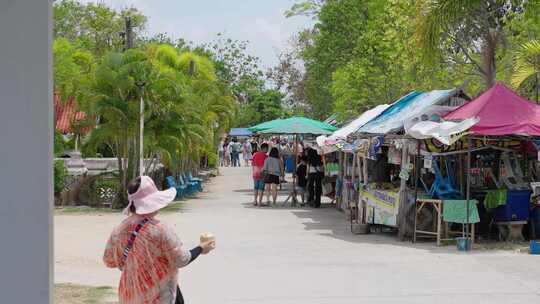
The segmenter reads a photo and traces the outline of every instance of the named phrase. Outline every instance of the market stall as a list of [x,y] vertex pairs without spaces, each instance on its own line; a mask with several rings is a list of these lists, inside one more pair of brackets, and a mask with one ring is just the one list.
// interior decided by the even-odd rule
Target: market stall
[[321,152],[324,156],[326,172],[324,181],[326,196],[332,196],[336,203],[336,207],[343,210],[348,210],[350,204],[358,198],[358,188],[357,186],[358,174],[355,170],[357,166],[356,144],[347,141],[349,135],[356,131],[361,127],[384,111],[390,105],[379,105],[374,108],[369,110],[328,136],[324,135],[317,137],[317,143]]
[[[476,232],[488,238],[496,231],[500,239],[523,239],[523,226],[529,222],[531,205],[531,184],[539,178],[537,155],[538,151],[534,142],[540,134],[540,107],[519,96],[502,84],[498,83],[476,99],[443,116],[444,120],[438,124],[458,124],[474,120],[474,124],[465,130],[458,128],[447,134],[451,142],[444,144],[436,139],[441,132],[408,133],[413,137],[420,138],[422,167],[417,177],[416,210],[420,209],[428,203],[436,210],[437,228],[430,230],[415,227],[415,237],[434,235],[439,243],[443,236],[448,237],[455,223],[463,224],[461,234],[467,245],[473,242]],[[461,214],[461,220],[451,218]],[[439,127],[435,123],[433,131]]]
[[357,209],[362,216],[358,216],[359,222],[375,225],[381,225],[397,228],[401,238],[412,235],[414,216],[414,190],[415,186],[413,177],[415,166],[414,158],[418,151],[416,141],[404,133],[406,127],[416,121],[435,121],[445,114],[466,102],[468,98],[461,89],[439,90],[427,92],[412,92],[399,99],[373,119],[357,130],[354,137],[358,141],[362,141],[368,147],[358,150],[358,171],[362,173],[359,180],[360,192]]

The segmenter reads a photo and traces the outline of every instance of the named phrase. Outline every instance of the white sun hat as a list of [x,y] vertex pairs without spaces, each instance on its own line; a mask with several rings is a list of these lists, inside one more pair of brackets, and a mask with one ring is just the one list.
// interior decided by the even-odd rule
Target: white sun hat
[[165,207],[175,199],[176,195],[176,189],[172,187],[166,190],[160,191],[157,188],[153,180],[147,176],[140,176],[141,181],[138,190],[132,194],[128,194],[129,203],[125,210],[128,211],[131,205],[135,206],[136,212],[134,213],[141,215],[149,214],[159,210]]

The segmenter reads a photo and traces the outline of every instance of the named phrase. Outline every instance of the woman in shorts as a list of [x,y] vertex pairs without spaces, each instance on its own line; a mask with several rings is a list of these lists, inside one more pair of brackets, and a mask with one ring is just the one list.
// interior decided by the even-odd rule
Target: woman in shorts
[[[274,147],[270,150],[269,157],[265,161],[263,168],[263,170],[265,173],[265,186],[268,198],[271,192],[272,196],[272,200],[274,205],[276,204],[277,196],[277,189],[280,182],[281,177],[284,177],[284,173],[283,164],[280,158],[279,154],[278,149]],[[268,204],[270,203],[268,199]]]

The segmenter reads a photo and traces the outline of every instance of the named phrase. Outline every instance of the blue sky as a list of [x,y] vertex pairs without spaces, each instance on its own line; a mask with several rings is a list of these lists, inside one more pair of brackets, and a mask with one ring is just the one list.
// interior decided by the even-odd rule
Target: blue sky
[[81,0],[85,2],[102,2],[117,9],[133,5],[149,17],[148,28],[149,34],[165,32],[174,38],[183,38],[197,43],[213,41],[218,32],[225,33],[225,37],[242,40],[250,40],[250,47],[249,52],[253,55],[260,57],[262,67],[268,67],[277,63],[277,56],[287,45],[291,35],[308,26],[313,22],[309,18],[301,17],[285,18],[283,13],[294,4],[297,0],[193,0],[189,1],[183,0]]

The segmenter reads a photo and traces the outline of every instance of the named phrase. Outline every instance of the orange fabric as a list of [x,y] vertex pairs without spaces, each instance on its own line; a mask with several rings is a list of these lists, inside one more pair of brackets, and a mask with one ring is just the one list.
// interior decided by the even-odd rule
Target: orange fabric
[[121,269],[122,273],[118,291],[120,304],[170,304],[175,302],[178,269],[188,264],[191,258],[189,251],[183,250],[181,242],[172,228],[153,218],[140,230],[126,261],[124,266],[123,253],[132,232],[144,217],[132,215],[121,223],[113,232],[108,240],[103,259],[107,267]]

